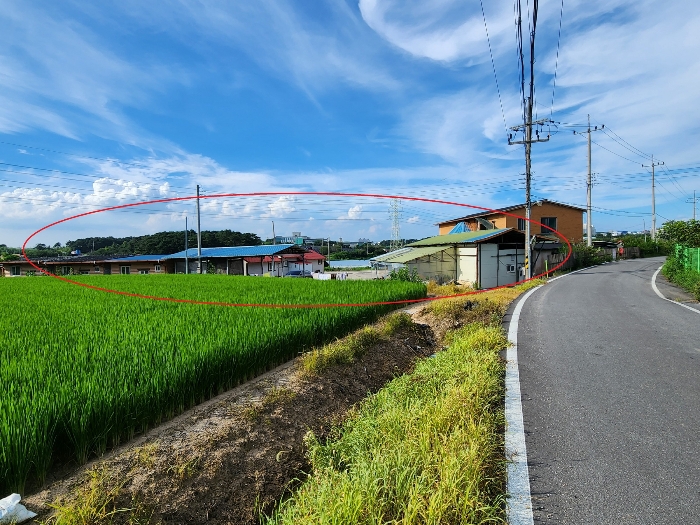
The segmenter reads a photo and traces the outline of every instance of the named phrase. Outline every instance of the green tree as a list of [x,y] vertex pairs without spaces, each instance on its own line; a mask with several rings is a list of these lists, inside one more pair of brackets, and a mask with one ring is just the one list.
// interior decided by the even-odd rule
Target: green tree
[[664,223],[659,232],[658,237],[676,244],[682,244],[689,247],[700,247],[700,221],[696,220],[689,220],[687,221],[671,221]]

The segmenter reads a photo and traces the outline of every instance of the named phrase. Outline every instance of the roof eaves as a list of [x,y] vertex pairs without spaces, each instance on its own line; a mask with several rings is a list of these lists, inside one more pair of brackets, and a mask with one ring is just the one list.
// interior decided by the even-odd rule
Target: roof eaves
[[[439,226],[443,224],[457,222],[469,219],[497,214],[505,212],[505,213],[525,207],[527,203],[520,203],[522,204],[513,205],[488,211],[483,211],[457,218],[439,222],[434,224]],[[583,212],[586,209],[572,205],[546,199],[540,199],[531,204],[535,206],[537,202],[551,204]]]

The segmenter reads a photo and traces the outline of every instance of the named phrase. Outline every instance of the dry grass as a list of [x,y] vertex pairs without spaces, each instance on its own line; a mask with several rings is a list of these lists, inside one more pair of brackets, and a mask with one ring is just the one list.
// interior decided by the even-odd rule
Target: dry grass
[[460,321],[461,323],[480,322],[487,324],[492,324],[498,321],[505,313],[510,303],[519,295],[525,291],[545,283],[541,278],[514,287],[504,288],[455,297],[447,297],[432,302],[426,306],[425,311],[439,317],[445,317],[453,321]]
[[174,475],[178,480],[182,481],[191,477],[195,474],[199,468],[202,458],[199,454],[183,452],[175,457],[175,462],[168,468],[168,472]]
[[427,285],[427,293],[431,296],[447,296],[470,292],[470,291],[474,291],[474,288],[468,285],[462,285],[454,282],[440,285],[437,282],[430,280]]
[[399,312],[388,316],[371,326],[365,327],[343,338],[319,348],[313,350],[303,355],[300,361],[302,376],[312,376],[320,373],[332,365],[351,363],[376,343],[389,337],[400,329],[410,326],[413,322],[409,314]]
[[[127,480],[117,480],[103,464],[92,469],[86,473],[87,479],[74,494],[70,500],[58,501],[51,505],[55,512],[46,522],[39,522],[43,525],[109,525],[116,522],[128,525],[139,525],[149,523],[152,514],[143,503],[132,500],[128,507],[120,507],[118,501],[122,489]],[[129,514],[127,519],[117,519],[125,514]]]
[[139,448],[135,451],[137,463],[141,466],[148,468],[153,468],[159,449],[159,445],[156,443],[149,443]]

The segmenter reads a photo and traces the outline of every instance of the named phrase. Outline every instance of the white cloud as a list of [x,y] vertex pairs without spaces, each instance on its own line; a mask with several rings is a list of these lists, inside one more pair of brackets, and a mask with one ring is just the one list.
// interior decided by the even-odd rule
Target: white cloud
[[281,196],[275,201],[267,205],[268,213],[264,214],[263,217],[278,218],[285,217],[296,211],[294,204],[297,199],[293,196]]
[[[456,0],[439,0],[431,2],[394,0],[359,0],[359,7],[363,18],[368,25],[388,42],[413,55],[439,61],[449,62],[464,59],[484,60],[488,57],[483,18],[478,4],[469,4]],[[512,28],[512,12],[510,7],[505,4],[496,4],[497,14],[489,13],[491,21],[489,28],[491,38],[498,40],[500,36]],[[510,10],[510,19],[506,16]]]
[[[91,133],[130,142],[146,135],[124,113],[122,107],[142,107],[162,85],[180,81],[186,75],[181,71],[174,72],[171,64],[139,65],[116,55],[99,35],[73,18],[54,10],[35,8],[28,4],[15,4],[4,4],[0,20],[4,29],[0,34],[0,44],[8,51],[0,57],[0,132],[9,133],[23,132],[34,128],[43,129],[72,138],[78,138]],[[152,143],[162,143],[162,140],[150,137]]]
[[347,217],[350,219],[358,219],[361,217],[362,211],[362,206],[360,205],[355,205],[348,210]]
[[420,221],[420,217],[418,216],[413,216],[406,220],[406,222],[409,224],[414,224],[419,222]]

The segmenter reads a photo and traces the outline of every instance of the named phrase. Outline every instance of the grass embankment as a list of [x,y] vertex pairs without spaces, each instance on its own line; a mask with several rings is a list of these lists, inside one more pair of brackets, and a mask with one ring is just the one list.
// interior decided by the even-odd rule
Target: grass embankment
[[520,287],[433,302],[426,308],[432,315],[468,323],[445,336],[446,350],[418,363],[413,373],[398,378],[361,404],[343,425],[336,428],[331,438],[323,444],[310,432],[306,440],[313,473],[305,484],[279,507],[266,523],[275,525],[315,523],[333,524],[428,523],[505,523],[505,461],[503,457],[503,405],[505,364],[498,353],[508,345],[500,323],[508,304],[523,291],[540,283],[534,282]]
[[694,295],[694,296],[700,302],[700,273],[686,267],[675,257],[669,256],[662,270],[663,274],[672,282]]

